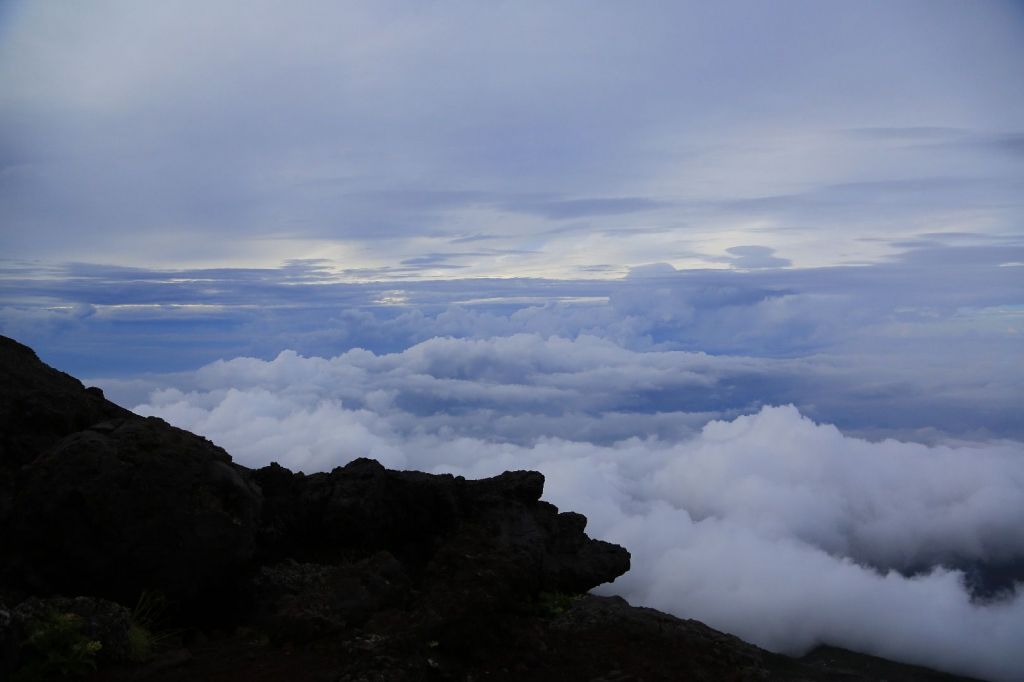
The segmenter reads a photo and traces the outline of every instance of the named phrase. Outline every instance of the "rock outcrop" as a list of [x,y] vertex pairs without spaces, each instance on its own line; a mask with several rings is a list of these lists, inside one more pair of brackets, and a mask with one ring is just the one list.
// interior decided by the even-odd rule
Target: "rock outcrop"
[[0,472],[5,478],[65,437],[100,422],[116,418],[135,417],[132,413],[104,399],[102,391],[97,388],[86,389],[78,380],[41,362],[33,350],[9,338],[0,336]]
[[245,469],[234,464],[224,451],[201,438],[156,419],[131,416],[99,423],[69,435],[40,454],[20,472],[13,501],[8,550],[2,561],[18,586],[35,593],[91,594],[132,604],[146,590],[160,591],[170,599],[188,606],[207,601],[227,590],[254,555],[262,496]]

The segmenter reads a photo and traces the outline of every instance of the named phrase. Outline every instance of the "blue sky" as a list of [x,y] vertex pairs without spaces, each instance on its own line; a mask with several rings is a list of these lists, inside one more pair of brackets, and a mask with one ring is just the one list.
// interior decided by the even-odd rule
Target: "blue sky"
[[0,7],[0,332],[32,345],[47,362],[103,387],[114,400],[206,435],[250,466],[276,461],[312,472],[369,454],[392,466],[480,475],[526,466],[546,472],[549,499],[589,515],[592,533],[628,545],[636,568],[608,589],[791,653],[821,641],[999,680],[1024,666],[1014,634],[1024,629],[1024,603],[1011,580],[989,584],[988,602],[977,599],[987,575],[1024,576],[1024,42],[1024,7],[1018,2],[383,2],[206,2],[7,2]]

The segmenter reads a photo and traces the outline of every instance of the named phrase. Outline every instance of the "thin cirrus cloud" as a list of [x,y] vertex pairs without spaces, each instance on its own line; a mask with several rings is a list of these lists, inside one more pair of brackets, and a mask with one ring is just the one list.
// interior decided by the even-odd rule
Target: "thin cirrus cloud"
[[[122,263],[149,267],[274,266],[287,259],[332,258],[352,271],[404,278],[400,263],[459,239],[483,236],[516,253],[469,263],[468,276],[577,276],[596,262],[626,267],[662,259],[678,265],[712,264],[730,247],[753,244],[774,248],[797,267],[879,259],[892,253],[857,238],[896,236],[933,228],[998,234],[1020,223],[1020,124],[1024,110],[1014,66],[1024,60],[1018,34],[1022,16],[1011,4],[900,3],[858,7],[813,3],[654,3],[630,9],[613,5],[518,3],[482,10],[459,3],[250,3],[243,14],[230,3],[206,2],[154,8],[106,1],[83,8],[15,1],[4,13],[0,46],[0,160],[5,252],[22,258]],[[565,252],[585,248],[595,257],[589,264],[565,260]]]

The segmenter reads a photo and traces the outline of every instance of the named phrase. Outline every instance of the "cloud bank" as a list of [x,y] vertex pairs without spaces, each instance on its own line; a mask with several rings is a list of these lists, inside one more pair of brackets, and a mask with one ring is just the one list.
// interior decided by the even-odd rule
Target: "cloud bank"
[[[480,360],[507,373],[524,372],[508,365],[519,349],[531,337],[577,341],[571,352],[611,358],[629,387],[632,376],[649,376],[649,386],[619,402],[633,404],[632,412],[717,411],[726,417],[751,412],[766,404],[793,404],[814,420],[832,423],[851,434],[937,442],[943,437],[1024,439],[1024,424],[1015,408],[1022,400],[1024,336],[1024,269],[1004,264],[1024,260],[1019,239],[979,240],[973,235],[932,235],[919,238],[931,246],[909,246],[899,258],[869,266],[807,269],[676,270],[668,263],[638,267],[618,280],[483,279],[360,283],[335,281],[328,263],[302,261],[271,269],[213,269],[163,271],[78,264],[55,268],[9,264],[0,280],[0,331],[32,345],[51,363],[100,384],[119,402],[140,403],[161,380],[147,382],[142,374],[190,370],[221,358],[248,356],[269,360],[286,348],[308,356],[334,357],[353,349],[395,354],[438,338],[478,340],[519,337]],[[686,389],[666,366],[696,373],[715,388],[701,393]],[[774,255],[748,249],[740,251],[757,264]],[[550,351],[561,377],[576,372]],[[542,379],[521,380],[539,388]]]
[[330,359],[285,352],[270,361],[242,358],[210,364],[153,393],[149,402],[135,408],[212,438],[249,466],[275,461],[304,471],[326,470],[360,456],[373,457],[392,467],[480,476],[518,468],[540,469],[547,476],[546,499],[588,515],[591,534],[626,545],[634,555],[633,570],[604,590],[643,604],[702,620],[774,650],[798,653],[822,642],[962,673],[1009,681],[1024,665],[1017,636],[1024,628],[1024,601],[1010,578],[971,595],[970,581],[979,575],[1015,574],[1024,562],[1024,444],[1010,440],[940,445],[854,438],[829,425],[813,422],[792,406],[762,406],[747,414],[710,407],[738,376],[750,371],[742,359],[683,352],[635,352],[602,339],[518,335],[489,339],[434,339],[390,355],[355,349]]

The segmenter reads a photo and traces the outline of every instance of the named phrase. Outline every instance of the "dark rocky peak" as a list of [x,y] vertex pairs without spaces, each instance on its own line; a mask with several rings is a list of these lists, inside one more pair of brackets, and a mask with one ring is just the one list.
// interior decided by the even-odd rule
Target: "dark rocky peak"
[[101,421],[131,416],[130,412],[104,399],[102,392],[99,388],[85,388],[80,381],[43,363],[32,349],[4,336],[0,336],[0,472],[9,472],[26,463],[65,436]]
[[202,438],[153,418],[132,417],[107,421],[69,435],[41,453],[19,472],[8,536],[11,547],[4,561],[10,579],[22,588],[41,594],[56,593],[97,595],[132,604],[144,590],[158,590],[180,603],[192,604],[219,593],[249,561],[253,553],[261,502],[260,490],[223,450]]

